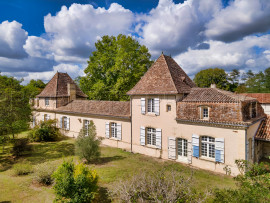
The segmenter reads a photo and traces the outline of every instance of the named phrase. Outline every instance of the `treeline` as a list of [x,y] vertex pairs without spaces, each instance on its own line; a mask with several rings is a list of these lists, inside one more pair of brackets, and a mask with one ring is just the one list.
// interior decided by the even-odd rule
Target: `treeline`
[[215,84],[218,88],[234,92],[241,93],[270,93],[270,67],[261,72],[255,73],[251,70],[241,73],[239,70],[235,69],[228,73],[226,73],[224,69],[216,68],[211,68],[202,70],[195,75],[194,81],[198,87],[210,87],[211,84]]

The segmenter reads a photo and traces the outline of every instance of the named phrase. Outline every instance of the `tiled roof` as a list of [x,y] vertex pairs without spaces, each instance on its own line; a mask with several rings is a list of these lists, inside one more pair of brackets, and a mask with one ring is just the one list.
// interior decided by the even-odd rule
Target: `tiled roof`
[[270,93],[245,93],[241,94],[244,95],[255,98],[260,102],[258,103],[266,104],[270,104]]
[[[72,79],[67,73],[63,73],[57,72],[53,77],[48,83],[44,89],[37,97],[65,97],[69,96],[68,94],[67,85],[68,83],[75,84],[75,83]],[[76,93],[77,97],[87,97],[77,85],[76,86]]]
[[260,126],[259,127],[255,136],[255,139],[261,140],[270,141],[270,116],[267,116],[267,118],[261,122]]
[[124,117],[130,117],[130,102],[118,101],[106,101],[86,100],[75,100],[64,106],[60,107],[55,110],[61,112],[84,114],[101,115],[105,116]]
[[254,98],[239,94],[237,94],[227,91],[216,88],[192,88],[190,94],[189,94],[181,101],[184,102],[223,102],[234,103],[242,101],[257,100]]
[[187,75],[175,61],[170,57],[162,54],[150,68],[141,79],[127,94],[129,95],[162,94],[172,94],[185,93],[189,93],[192,87],[196,87],[195,83],[190,79]]

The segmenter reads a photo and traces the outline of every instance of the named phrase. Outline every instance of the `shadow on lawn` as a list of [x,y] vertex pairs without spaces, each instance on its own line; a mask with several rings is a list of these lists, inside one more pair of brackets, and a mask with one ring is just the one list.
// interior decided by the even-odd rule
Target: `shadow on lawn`
[[91,161],[90,164],[102,165],[110,162],[113,161],[121,160],[126,158],[127,157],[119,156],[115,155],[117,156],[107,157],[101,157],[96,160],[95,159],[92,163]]
[[108,189],[104,187],[99,187],[98,189],[98,193],[96,198],[94,202],[103,203],[108,203],[112,202],[109,196]]

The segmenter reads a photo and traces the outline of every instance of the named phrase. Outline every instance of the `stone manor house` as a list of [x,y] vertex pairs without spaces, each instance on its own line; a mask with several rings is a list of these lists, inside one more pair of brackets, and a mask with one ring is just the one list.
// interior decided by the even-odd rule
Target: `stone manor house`
[[134,87],[127,93],[130,97],[130,102],[116,101],[104,101],[86,100],[87,96],[83,93],[67,73],[57,72],[44,89],[35,99],[33,110],[33,126],[42,120],[58,119],[58,126],[65,135],[72,137],[76,137],[81,129],[89,125],[90,119],[94,122],[98,136],[103,137],[102,143],[109,146],[121,148],[130,151],[164,159],[169,159],[196,167],[220,173],[225,173],[223,168],[226,166],[231,169],[232,175],[237,175],[239,172],[235,164],[235,160],[240,159],[257,162],[262,158],[270,155],[270,122],[261,105],[255,98],[226,91],[217,88],[213,85],[209,88],[198,88],[194,83],[175,61],[170,57],[162,54]]

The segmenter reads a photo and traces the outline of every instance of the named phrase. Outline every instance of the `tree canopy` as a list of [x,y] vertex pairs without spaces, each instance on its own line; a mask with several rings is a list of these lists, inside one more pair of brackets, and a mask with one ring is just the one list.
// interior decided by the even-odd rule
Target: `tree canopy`
[[29,103],[29,97],[24,86],[20,85],[20,81],[19,81],[12,77],[4,76],[0,75],[0,135],[4,135],[11,134],[13,135],[22,131],[28,129],[29,124],[30,120],[31,110]]
[[41,80],[34,80],[32,79],[25,87],[26,90],[29,95],[30,98],[34,98],[45,88],[46,84]]
[[88,95],[89,99],[102,100],[128,100],[126,93],[129,90],[136,84],[152,64],[151,56],[147,48],[131,37],[119,34],[117,37],[111,36],[103,36],[101,40],[99,40],[95,43],[96,51],[92,52],[91,56],[89,57],[88,66],[85,70],[86,76],[79,78],[79,84],[81,89]]

